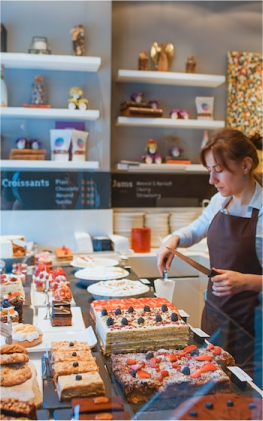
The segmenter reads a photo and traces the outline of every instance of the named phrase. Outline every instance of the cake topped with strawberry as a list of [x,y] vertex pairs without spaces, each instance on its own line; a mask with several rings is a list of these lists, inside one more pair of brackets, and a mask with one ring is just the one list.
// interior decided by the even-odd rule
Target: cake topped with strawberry
[[33,275],[33,282],[36,290],[40,292],[44,292],[46,289],[47,285],[49,289],[49,282],[52,281],[52,275],[50,270],[46,265],[40,264],[35,267],[35,269]]

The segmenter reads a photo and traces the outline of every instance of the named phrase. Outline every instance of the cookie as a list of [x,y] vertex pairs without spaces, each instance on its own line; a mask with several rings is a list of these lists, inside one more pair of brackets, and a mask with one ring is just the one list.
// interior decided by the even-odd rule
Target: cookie
[[32,372],[29,366],[28,366],[26,362],[25,364],[18,364],[6,365],[1,367],[0,378],[1,376],[1,381],[0,385],[4,387],[11,387],[23,383],[32,377]]
[[29,361],[29,357],[27,354],[23,353],[13,353],[11,354],[1,354],[0,357],[0,365],[4,365],[18,363],[25,363]]
[[20,345],[16,344],[4,344],[0,349],[0,354],[7,354],[18,353],[22,353],[26,354],[28,353],[26,349]]

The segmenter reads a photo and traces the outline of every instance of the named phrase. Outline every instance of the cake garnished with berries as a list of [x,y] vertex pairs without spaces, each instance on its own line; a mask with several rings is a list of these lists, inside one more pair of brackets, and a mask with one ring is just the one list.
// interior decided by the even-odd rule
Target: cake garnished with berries
[[102,300],[94,301],[91,305],[93,315],[95,319],[96,329],[102,349],[103,353],[107,355],[112,353],[155,350],[164,347],[184,348],[189,343],[189,329],[185,322],[182,320],[178,311],[173,304],[163,298],[142,298],[134,299],[122,299]]
[[235,365],[233,357],[221,348],[208,343],[207,348],[199,348],[195,345],[189,345],[182,350],[162,349],[145,353],[134,353],[111,355],[112,370],[118,382],[121,386],[129,402],[134,403],[143,402],[149,399],[155,394],[159,392],[163,392],[165,397],[169,398],[177,394],[181,395],[191,395],[201,389],[205,393],[213,393],[221,391],[228,392],[230,387],[230,380],[228,376],[221,367]]

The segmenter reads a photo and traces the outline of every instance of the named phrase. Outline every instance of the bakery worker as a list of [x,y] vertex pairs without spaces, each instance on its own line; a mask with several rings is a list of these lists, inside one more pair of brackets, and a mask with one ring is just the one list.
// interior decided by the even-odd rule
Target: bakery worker
[[232,129],[223,129],[212,136],[201,150],[200,155],[201,164],[209,171],[209,183],[215,186],[218,191],[211,199],[210,203],[203,211],[200,217],[187,226],[176,231],[161,245],[157,252],[157,265],[161,276],[165,269],[169,270],[174,255],[166,248],[187,247],[199,242],[202,238],[207,237],[207,241],[210,259],[210,266],[220,274],[209,279],[201,324],[202,330],[211,336],[210,340],[231,353],[236,360],[236,364],[242,368],[253,378],[262,375],[262,306],[262,250],[263,240],[262,231],[263,225],[262,194],[261,179],[255,171],[259,164],[257,149],[262,149],[262,138],[259,134],[248,137],[240,131]]

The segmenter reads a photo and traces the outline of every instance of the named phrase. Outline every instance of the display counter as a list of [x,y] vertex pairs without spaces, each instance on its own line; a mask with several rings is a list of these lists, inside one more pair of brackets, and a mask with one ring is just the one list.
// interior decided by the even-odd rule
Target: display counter
[[[91,346],[91,351],[96,360],[101,377],[105,385],[106,396],[111,397],[120,396],[128,419],[153,420],[180,419],[173,418],[175,409],[186,400],[186,396],[177,393],[170,395],[168,400],[166,395],[160,391],[152,396],[147,402],[137,403],[128,403],[122,388],[113,374],[110,357],[102,354],[100,344],[97,339],[95,322],[91,314],[91,304],[94,300],[93,296],[87,291],[87,282],[79,279],[74,276],[77,269],[67,264],[62,264],[70,282],[71,290],[73,294],[72,308],[75,319],[74,325],[76,329],[74,339],[78,333],[79,340],[87,340]],[[55,341],[66,340],[70,337],[71,328],[60,327],[52,328],[51,324],[47,330],[42,321],[47,314],[47,307],[37,305],[32,293],[32,276],[28,275],[25,287],[26,295],[26,303],[24,307],[24,323],[32,323],[44,327],[43,343],[38,346],[35,350],[31,349],[29,353],[30,360],[35,366],[37,370],[37,376],[40,388],[43,393],[43,405],[38,410],[38,419],[47,419],[68,420],[72,419],[71,401],[59,402],[52,379],[46,371],[43,357],[46,353],[48,348],[45,344],[48,340],[49,333],[56,330]],[[230,383],[230,393],[248,397],[262,397],[262,391],[248,378],[242,380],[232,372]],[[184,318],[190,327],[190,344],[195,345],[199,348],[206,346],[212,338],[206,338],[192,327],[192,315],[189,311],[189,318]],[[125,265],[129,272],[127,279],[138,281],[138,276],[129,265]],[[155,297],[154,282],[149,279],[149,290],[145,296]],[[92,329],[94,334],[87,333],[87,328]],[[200,389],[202,394],[207,394],[208,390],[204,391]]]

